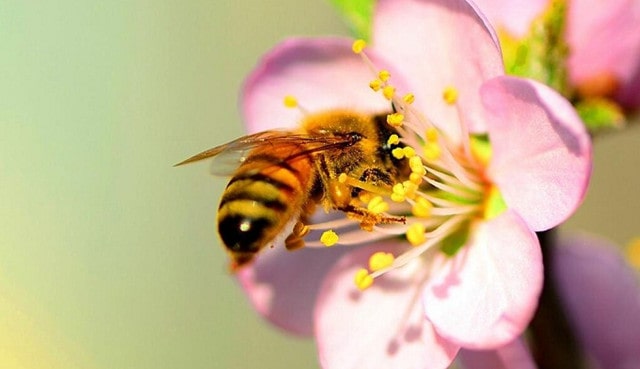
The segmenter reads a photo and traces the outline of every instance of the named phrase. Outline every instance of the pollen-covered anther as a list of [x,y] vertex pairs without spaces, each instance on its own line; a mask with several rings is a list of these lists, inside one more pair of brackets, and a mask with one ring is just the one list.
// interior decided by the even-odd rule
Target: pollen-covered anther
[[440,157],[442,150],[439,144],[434,142],[435,143],[428,143],[424,146],[423,151],[423,155],[426,160],[431,162],[435,161]]
[[393,157],[399,160],[404,158],[405,157],[405,153],[402,147],[395,147],[391,152]]
[[433,204],[425,198],[421,197],[418,197],[415,202],[412,208],[412,214],[417,217],[426,218],[431,215],[431,211],[433,207]]
[[426,240],[425,232],[426,230],[424,225],[420,223],[413,223],[408,229],[406,233],[406,237],[411,245],[416,246],[423,244]]
[[411,93],[407,93],[407,94],[403,96],[403,101],[408,104],[412,104],[415,100],[415,95]]
[[409,180],[410,181],[404,181],[402,184],[404,189],[405,197],[410,198],[414,198],[419,188],[417,184]]
[[425,132],[425,137],[427,142],[432,143],[436,143],[438,140],[439,135],[438,130],[434,127],[429,127]]
[[294,108],[298,107],[298,103],[297,99],[293,96],[292,95],[288,95],[284,97],[283,102],[285,107],[290,108]]
[[459,92],[458,91],[455,87],[449,86],[444,89],[442,97],[447,104],[452,105],[456,103],[457,101],[458,96]]
[[373,79],[369,84],[369,86],[373,91],[378,92],[382,88],[383,84],[383,82],[379,79]]
[[366,41],[365,41],[362,39],[358,39],[354,41],[352,45],[352,51],[356,54],[361,54],[366,47],[367,45]]
[[357,288],[362,291],[366,289],[372,285],[373,283],[373,277],[368,273],[370,272],[366,269],[362,268],[357,271],[354,277],[354,281]]
[[397,202],[404,202],[406,199],[406,195],[404,187],[402,183],[396,183],[392,188],[392,193],[390,197],[391,197],[392,201]]
[[378,78],[383,82],[387,82],[391,76],[390,72],[386,70],[381,70],[378,74]]
[[385,98],[390,101],[392,100],[395,94],[396,88],[390,85],[388,85],[383,87],[382,91]]
[[330,247],[334,245],[338,242],[339,238],[337,234],[332,230],[328,230],[324,232],[323,233],[320,238],[320,242],[327,247]]
[[410,159],[416,156],[415,148],[414,150],[413,147],[407,146],[406,146],[402,148],[404,155],[405,158],[409,158]]
[[414,151],[414,155],[410,157],[409,163],[412,174],[416,174],[417,175],[422,176],[426,174],[426,170],[422,162],[422,158],[419,156],[415,155]]
[[399,137],[397,134],[394,134],[390,135],[387,141],[387,145],[391,146],[392,145],[397,145],[400,141]]
[[387,123],[394,127],[400,127],[402,124],[405,118],[403,114],[399,113],[393,113],[387,115]]
[[375,253],[370,256],[369,261],[369,271],[374,272],[387,268],[393,264],[395,258],[393,254],[380,251]]
[[374,214],[380,214],[389,210],[389,204],[383,200],[384,199],[380,196],[374,196],[369,202],[367,206],[367,210]]

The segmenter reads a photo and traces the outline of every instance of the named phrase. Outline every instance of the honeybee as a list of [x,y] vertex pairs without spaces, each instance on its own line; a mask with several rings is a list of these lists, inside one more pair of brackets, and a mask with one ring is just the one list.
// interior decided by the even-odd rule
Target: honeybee
[[[222,195],[218,209],[217,220],[219,234],[231,258],[232,271],[251,262],[259,251],[272,243],[282,233],[290,233],[285,240],[285,248],[292,250],[304,246],[303,238],[309,230],[305,225],[319,204],[326,210],[339,210],[360,222],[361,228],[370,230],[375,224],[405,222],[404,217],[387,216],[370,212],[356,200],[366,188],[378,188],[389,189],[398,179],[408,175],[406,164],[392,155],[388,138],[397,131],[386,123],[386,115],[373,116],[360,114],[344,109],[306,116],[297,130],[283,131],[272,130],[246,136],[202,152],[177,164],[177,166],[215,157],[212,167],[213,174],[226,174],[224,166],[220,167],[220,158],[240,153],[239,162],[231,173],[232,177]],[[351,181],[340,180],[340,174],[346,175]]]

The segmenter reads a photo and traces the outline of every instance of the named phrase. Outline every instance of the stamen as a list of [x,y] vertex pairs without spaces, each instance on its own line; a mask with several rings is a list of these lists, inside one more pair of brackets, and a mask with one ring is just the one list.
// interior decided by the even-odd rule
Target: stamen
[[392,145],[397,145],[400,141],[399,137],[397,134],[393,134],[388,138],[387,143],[387,145],[391,146]]
[[374,91],[377,92],[382,88],[383,82],[379,79],[374,79],[369,83],[369,87]]
[[320,242],[326,246],[326,247],[330,247],[334,245],[338,242],[339,238],[337,234],[332,230],[327,230],[321,235]]
[[417,217],[426,218],[432,214],[433,204],[423,197],[418,197],[415,203],[412,208],[412,214]]
[[396,147],[398,148],[394,148],[391,153],[397,159],[402,159],[405,157],[405,153],[403,149],[404,148]]
[[356,54],[361,54],[367,45],[366,41],[365,41],[361,39],[358,39],[354,41],[352,45],[352,51]]
[[412,104],[415,100],[415,98],[414,94],[410,93],[408,93],[403,97],[403,101],[408,104]]
[[392,85],[387,85],[382,89],[383,93],[383,95],[387,100],[391,101],[393,98],[395,94],[395,87],[391,86]]
[[380,214],[389,210],[389,205],[385,202],[381,196],[377,196],[373,198],[372,198],[370,202],[368,203],[367,208],[371,213],[376,214]]
[[393,113],[387,115],[387,123],[391,125],[392,126],[397,127],[401,126],[404,120],[404,115],[400,113]]
[[409,158],[417,157],[416,156],[415,149],[412,149],[414,148],[410,146],[406,146],[402,148],[402,149],[404,153],[404,157]]
[[406,237],[410,244],[414,246],[417,246],[425,242],[426,238],[425,233],[425,226],[421,223],[413,223],[409,228],[406,233]]
[[394,255],[390,253],[380,252],[375,252],[369,259],[369,270],[373,272],[384,269],[392,265],[395,259]]
[[456,103],[458,96],[458,91],[455,87],[449,86],[448,85],[443,92],[443,98],[446,103],[450,105],[452,105]]
[[378,74],[378,78],[383,82],[387,82],[391,76],[389,71],[385,70],[381,70]]
[[296,98],[294,96],[290,95],[286,95],[283,100],[284,105],[288,108],[294,108],[298,107],[298,102]]
[[373,278],[369,273],[367,269],[361,268],[363,269],[361,269],[357,271],[355,276],[354,281],[358,289],[362,291],[366,289],[371,286],[373,282]]

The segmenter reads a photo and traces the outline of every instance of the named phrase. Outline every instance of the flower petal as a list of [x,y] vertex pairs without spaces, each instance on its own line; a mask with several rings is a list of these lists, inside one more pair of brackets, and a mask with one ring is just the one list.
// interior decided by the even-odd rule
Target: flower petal
[[403,249],[397,244],[388,243],[358,249],[344,257],[328,275],[319,295],[316,313],[316,331],[319,353],[323,369],[377,369],[398,368],[409,369],[446,368],[452,361],[459,347],[440,338],[426,320],[419,300],[420,286],[425,276],[420,269],[420,261],[416,260],[417,264],[409,265],[379,277],[370,288],[362,292],[358,291],[353,280],[357,270],[366,265],[370,255],[377,251],[399,252]]
[[[423,112],[436,125],[454,138],[459,136],[457,123],[461,119],[473,131],[484,131],[484,115],[478,92],[482,81],[504,73],[501,54],[496,36],[481,15],[465,0],[379,0],[375,16],[373,38],[375,49],[401,71],[407,80],[412,83],[410,87],[416,98],[414,105],[418,111]],[[450,86],[458,90],[458,99],[456,105],[448,105],[443,98],[443,92]]]
[[588,351],[599,362],[601,369],[628,369],[640,367],[640,285],[634,270],[629,267],[615,246],[598,238],[583,235],[579,236],[561,237],[560,246],[555,249],[552,266],[562,299],[565,303],[569,312],[568,317],[575,327],[579,337]]
[[528,0],[516,1],[512,0],[508,1],[500,0],[473,0],[479,8],[487,17],[499,32],[502,28],[512,36],[517,37],[523,37],[528,31],[532,21],[540,14],[544,11],[550,0]]
[[522,339],[518,339],[500,348],[494,350],[478,351],[468,350],[464,349],[460,351],[458,357],[465,369],[536,369],[536,365],[528,349]]
[[518,213],[534,231],[542,231],[555,226],[568,218],[583,200],[591,173],[591,158],[592,152],[590,139],[581,121],[568,101],[549,88],[537,82],[505,76],[493,79],[482,86],[481,94],[489,116],[488,128],[493,154],[488,170],[488,176],[497,185],[509,208],[515,209]]
[[517,338],[524,330],[534,314],[542,285],[543,272],[541,254],[537,237],[517,214],[509,210],[494,219],[478,224],[466,246],[461,249],[453,258],[445,259],[443,266],[429,281],[424,292],[423,301],[427,317],[441,336],[466,348],[487,349],[499,347]]
[[237,273],[241,284],[255,308],[263,316],[274,324],[292,333],[303,335],[311,335],[313,331],[313,311],[317,294],[326,275],[338,259],[350,250],[345,247],[337,247],[322,250],[307,248],[290,252],[281,247],[276,247],[272,249],[265,249],[256,259],[253,264],[242,269]]
[[640,1],[634,0],[572,0],[569,8],[567,30],[567,37],[571,50],[568,62],[570,76],[574,85],[579,85],[584,82],[602,75],[612,75],[617,78],[620,86],[624,89],[636,74],[640,73],[640,33],[638,29],[640,22]]
[[[360,56],[353,53],[350,40],[345,38],[292,38],[280,44],[267,54],[245,82],[241,105],[248,131],[253,132],[276,128],[296,128],[304,116],[302,109],[284,107],[284,96],[293,96],[305,110],[312,113],[336,108],[351,109],[365,113],[377,113],[391,111],[391,104],[379,93],[375,93],[369,88],[369,84],[376,76],[375,72],[369,69]],[[385,62],[376,58],[375,53],[367,53],[377,67],[390,69]]]

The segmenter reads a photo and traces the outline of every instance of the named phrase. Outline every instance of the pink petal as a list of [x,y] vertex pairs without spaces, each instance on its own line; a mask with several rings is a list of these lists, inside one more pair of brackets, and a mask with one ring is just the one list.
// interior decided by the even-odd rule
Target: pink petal
[[521,335],[533,316],[542,286],[543,270],[539,244],[536,236],[516,213],[510,210],[491,220],[478,223],[466,246],[459,251],[454,257],[446,260],[441,268],[429,281],[424,292],[423,301],[427,317],[441,336],[466,348],[485,349],[500,347]]
[[[474,131],[484,131],[484,116],[478,92],[483,81],[492,77],[503,74],[502,57],[495,34],[485,21],[470,4],[462,0],[379,0],[374,21],[373,41],[375,49],[397,67],[411,84],[410,88],[416,97],[414,106],[435,124],[456,137],[460,114],[465,123]],[[442,96],[444,90],[449,87],[455,87],[459,93],[457,108],[445,103]]]
[[498,31],[503,29],[508,32],[511,36],[518,37],[523,37],[528,31],[532,21],[540,14],[544,11],[550,0],[511,0],[507,1],[503,0],[474,0],[481,12],[483,12]]
[[640,367],[640,285],[635,271],[628,266],[615,245],[597,238],[582,235],[561,239],[561,245],[555,249],[553,269],[562,298],[569,312],[568,317],[576,328],[579,337],[587,349],[599,363],[602,369],[628,369]]
[[568,218],[583,200],[591,173],[591,141],[583,125],[570,103],[554,91],[538,82],[510,77],[498,77],[484,84],[481,92],[489,117],[488,128],[493,154],[487,174],[500,190],[509,208],[515,209],[533,231],[541,231],[555,226]]
[[396,252],[403,250],[399,244],[387,243],[358,249],[344,257],[330,272],[322,288],[318,299],[316,314],[316,331],[319,353],[323,369],[379,369],[398,368],[409,369],[446,368],[452,361],[459,347],[440,338],[426,320],[419,300],[420,286],[425,274],[419,262],[391,272],[377,279],[371,287],[363,292],[359,292],[354,285],[354,277],[358,269],[366,265],[370,255],[377,251]]
[[518,339],[498,349],[485,351],[461,350],[458,356],[462,364],[465,369],[537,369],[536,365],[528,349],[522,339]]
[[292,333],[303,335],[311,335],[313,331],[313,311],[317,294],[327,273],[332,267],[349,249],[345,247],[335,247],[331,249],[303,249],[290,252],[281,247],[276,247],[263,251],[252,265],[242,269],[238,273],[239,280],[255,308],[259,313],[274,324]]
[[[351,48],[352,40],[341,38],[330,38],[297,38],[289,39],[276,47],[262,60],[246,81],[243,91],[241,105],[248,131],[253,132],[276,128],[296,128],[304,115],[300,109],[284,107],[283,98],[288,95],[294,96],[302,107],[311,113],[339,108],[356,110],[365,113],[379,113],[391,110],[391,104],[379,93],[372,92],[368,83],[375,78],[376,74],[368,68],[359,55],[354,54]],[[376,57],[372,51],[370,57],[379,68],[392,69]]]
[[568,62],[571,80],[574,84],[578,84],[602,74],[612,74],[618,78],[622,88],[626,87],[630,81],[640,71],[640,0],[572,0],[569,8],[567,30],[567,38],[572,50]]

